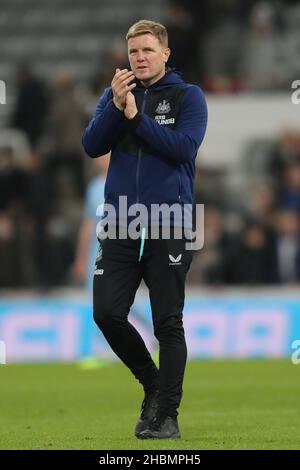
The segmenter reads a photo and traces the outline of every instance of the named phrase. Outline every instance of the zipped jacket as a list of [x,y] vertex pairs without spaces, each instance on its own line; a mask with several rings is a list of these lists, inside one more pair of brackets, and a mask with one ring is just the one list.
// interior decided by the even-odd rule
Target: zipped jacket
[[198,86],[186,83],[178,71],[168,68],[164,76],[154,84],[146,88],[136,79],[137,86],[132,91],[135,97],[138,113],[133,119],[129,119],[113,104],[111,87],[105,89],[99,100],[94,114],[83,135],[82,141],[84,149],[90,157],[95,158],[112,151],[105,187],[105,202],[113,205],[118,213],[119,196],[127,196],[128,205],[142,203],[149,209],[152,204],[194,204],[195,159],[204,137],[207,125],[207,106],[203,92]]

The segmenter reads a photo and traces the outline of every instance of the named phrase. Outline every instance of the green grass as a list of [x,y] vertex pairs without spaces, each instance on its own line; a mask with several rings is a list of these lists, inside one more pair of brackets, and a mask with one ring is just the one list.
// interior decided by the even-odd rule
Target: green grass
[[300,449],[299,431],[300,415],[299,393],[300,385],[300,369],[289,361],[198,361],[188,363],[185,376],[184,393],[179,417],[182,439],[174,441],[139,441],[132,435],[143,396],[141,388],[125,367],[119,363],[106,367],[83,369],[76,364],[5,365],[0,367],[0,449],[156,449]]

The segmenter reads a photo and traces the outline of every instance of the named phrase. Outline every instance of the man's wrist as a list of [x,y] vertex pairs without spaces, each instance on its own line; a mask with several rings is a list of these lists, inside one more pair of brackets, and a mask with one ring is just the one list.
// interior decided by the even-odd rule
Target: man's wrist
[[125,115],[127,119],[131,120],[135,118],[137,116],[138,112],[139,111],[135,111],[135,113],[133,114]]
[[123,113],[124,112],[124,108],[121,108],[120,105],[118,105],[115,101],[113,97],[112,101],[114,106],[118,111]]

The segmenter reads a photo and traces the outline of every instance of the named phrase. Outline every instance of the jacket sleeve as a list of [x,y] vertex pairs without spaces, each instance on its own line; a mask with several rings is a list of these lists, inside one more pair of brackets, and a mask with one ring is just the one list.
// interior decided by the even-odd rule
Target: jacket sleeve
[[105,154],[110,151],[116,140],[116,131],[121,124],[125,119],[124,113],[118,110],[113,103],[112,98],[110,100],[111,88],[104,89],[104,91],[98,102],[95,112],[89,124],[84,131],[82,138],[82,144],[86,152],[90,157],[95,158]]
[[198,149],[204,137],[207,125],[207,107],[205,98],[203,93],[199,87],[195,85],[191,85],[186,91],[182,98],[180,109],[174,129],[167,128],[159,124],[153,119],[142,113],[138,113],[132,121],[136,122],[132,124],[135,128],[135,134],[141,138],[157,152],[165,158],[176,164],[181,164],[190,161],[196,157]]

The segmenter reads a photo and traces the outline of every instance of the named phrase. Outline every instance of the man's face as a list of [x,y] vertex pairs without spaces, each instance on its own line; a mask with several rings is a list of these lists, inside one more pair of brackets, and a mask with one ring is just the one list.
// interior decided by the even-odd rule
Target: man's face
[[138,80],[139,80],[145,85],[149,86],[159,80],[165,73],[165,66],[170,54],[170,48],[165,48],[159,43],[158,39],[151,34],[143,34],[129,39],[128,40],[128,53],[131,69]]

